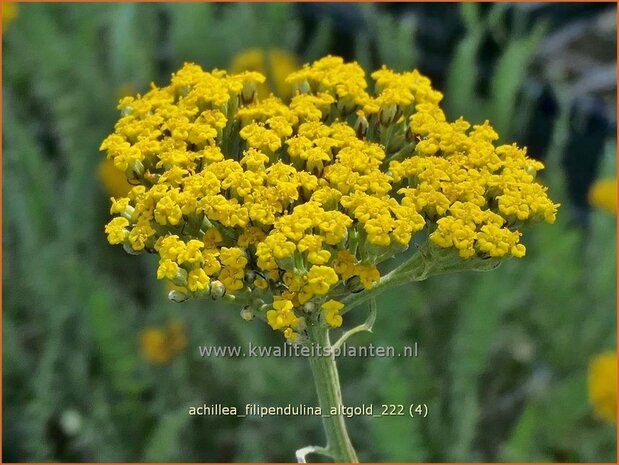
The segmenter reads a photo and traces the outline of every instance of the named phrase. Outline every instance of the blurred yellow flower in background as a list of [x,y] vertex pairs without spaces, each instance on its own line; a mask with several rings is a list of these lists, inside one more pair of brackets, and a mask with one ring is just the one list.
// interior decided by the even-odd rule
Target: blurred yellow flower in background
[[600,180],[593,184],[589,192],[589,201],[592,206],[602,209],[615,214],[617,213],[617,178],[611,178],[609,179]]
[[98,174],[99,179],[107,193],[111,196],[117,198],[126,196],[132,187],[129,183],[123,171],[115,167],[113,161],[108,159],[103,159],[99,165]]
[[3,28],[6,28],[9,24],[13,22],[18,15],[19,9],[16,3],[12,2],[2,2],[2,22]]
[[140,348],[143,358],[154,364],[166,364],[175,356],[184,350],[187,344],[185,328],[182,322],[178,321],[170,321],[163,326],[159,327],[152,326],[141,331],[140,338]]
[[136,87],[133,83],[129,82],[125,82],[127,83],[122,84],[116,88],[115,92],[115,96],[118,101],[124,97],[133,95],[137,93],[137,91]]
[[616,423],[617,415],[617,354],[615,350],[595,355],[591,360],[589,366],[588,382],[590,403],[592,403],[595,413],[599,418],[612,423]]
[[[125,173],[121,170],[115,167],[113,161],[108,159],[103,159],[100,163],[98,169],[98,177],[106,192],[111,196],[117,198],[126,196],[133,186],[128,182]],[[136,93],[136,90],[134,85],[129,82],[118,87],[115,92],[116,98],[119,100],[129,95]]]
[[286,82],[286,78],[289,74],[298,69],[298,63],[296,57],[292,54],[280,49],[275,49],[269,50],[266,54],[262,49],[256,48],[242,51],[234,57],[230,66],[230,72],[235,73],[239,73],[243,71],[256,71],[267,76],[272,84],[273,90],[266,82],[261,84],[257,85],[257,94],[260,99],[266,98],[273,92],[278,96],[284,99],[292,98],[293,90],[292,84]]

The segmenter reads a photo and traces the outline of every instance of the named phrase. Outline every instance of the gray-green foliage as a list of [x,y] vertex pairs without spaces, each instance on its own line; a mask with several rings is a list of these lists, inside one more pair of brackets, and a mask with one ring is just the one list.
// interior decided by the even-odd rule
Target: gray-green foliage
[[[524,33],[517,25],[521,23],[518,17],[513,21],[515,25],[510,32],[506,31],[502,20],[506,10],[505,5],[499,4],[494,5],[488,14],[482,18],[479,3],[466,3],[461,5],[461,14],[467,33],[460,41],[454,53],[449,70],[445,92],[445,104],[449,114],[453,117],[462,116],[475,123],[481,123],[486,119],[490,120],[503,140],[509,140],[518,128],[519,118],[524,114],[525,104],[517,99],[529,71],[529,65],[534,55],[536,48],[546,29],[545,23],[537,23],[531,32]],[[479,63],[480,48],[487,33],[503,45],[490,80],[487,98],[480,98],[478,90],[480,77],[478,68],[472,65]],[[522,15],[522,10],[516,10],[515,16]]]
[[354,46],[354,58],[367,70],[373,70],[373,63],[371,51],[372,43],[375,43],[377,57],[381,63],[397,71],[403,71],[414,68],[418,59],[418,52],[415,42],[416,23],[414,16],[394,17],[380,13],[376,5],[368,3],[360,6],[368,29],[361,30],[357,35]]
[[[298,20],[290,4],[235,5],[193,4],[21,4],[19,17],[4,35],[3,128],[3,290],[4,460],[43,461],[291,461],[295,448],[324,440],[318,417],[189,417],[188,406],[217,403],[241,407],[248,403],[275,405],[316,403],[305,360],[268,358],[199,358],[198,344],[281,344],[280,336],[261,323],[249,324],[238,318],[238,308],[205,302],[168,303],[161,284],[155,281],[153,257],[132,257],[106,244],[103,229],[109,203],[96,178],[100,141],[114,126],[118,88],[129,85],[141,92],[153,81],[160,83],[183,61],[196,61],[206,68],[227,66],[234,54],[249,47],[272,46],[293,50],[299,41]],[[556,225],[543,227],[524,237],[530,254],[489,274],[468,273],[431,279],[382,296],[374,332],[357,336],[351,343],[401,346],[419,342],[420,358],[343,359],[339,362],[345,401],[350,405],[427,403],[428,418],[350,418],[350,431],[362,460],[388,461],[507,460],[523,461],[568,460],[615,461],[615,429],[594,419],[587,404],[584,380],[589,356],[615,346],[615,218],[594,211],[590,232],[569,226],[562,211]],[[476,96],[474,58],[483,28],[494,27],[501,8],[483,21],[469,3],[463,10],[468,28],[453,59],[445,96],[450,111],[480,111],[469,118],[488,117],[507,133],[520,110],[514,99],[539,32],[507,38],[488,100]],[[396,20],[374,11],[370,22],[378,34],[378,60],[401,70],[412,66],[422,51],[415,48],[413,22]],[[161,324],[172,318],[185,321],[189,348],[166,366],[152,366],[139,356],[138,334],[148,324]],[[565,138],[563,124],[545,178],[553,187],[552,196],[568,207],[557,155]],[[304,48],[303,62],[326,54],[335,24],[323,23]],[[355,45],[361,63],[371,63],[363,32]],[[614,146],[609,145],[604,174],[615,174]]]

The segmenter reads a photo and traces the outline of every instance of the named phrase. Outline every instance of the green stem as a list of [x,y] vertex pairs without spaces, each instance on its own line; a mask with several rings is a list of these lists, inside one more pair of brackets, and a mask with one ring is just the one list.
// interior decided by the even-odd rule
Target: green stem
[[418,252],[409,259],[380,279],[372,288],[356,293],[351,294],[340,301],[346,305],[339,313],[344,314],[359,305],[377,296],[389,288],[395,287],[410,281],[423,281],[428,275],[428,270],[426,267],[426,260],[422,253]]
[[[327,439],[327,451],[336,462],[359,462],[347,432],[343,415],[341,414],[342,400],[340,385],[335,359],[332,353],[328,332],[328,328],[317,325],[310,325],[307,330],[313,353],[309,360],[314,379],[319,402],[321,408],[323,425]],[[330,415],[332,408],[337,409],[338,415]]]
[[434,252],[428,255],[428,247],[420,249],[408,259],[383,277],[372,287],[363,291],[351,294],[341,300],[345,307],[341,310],[340,314],[346,313],[355,307],[377,296],[386,290],[412,281],[422,281],[431,276],[452,272],[469,271],[487,271],[497,268],[502,260],[495,258],[482,258],[476,257],[465,259],[460,258],[455,252],[449,251],[442,256],[434,256]]

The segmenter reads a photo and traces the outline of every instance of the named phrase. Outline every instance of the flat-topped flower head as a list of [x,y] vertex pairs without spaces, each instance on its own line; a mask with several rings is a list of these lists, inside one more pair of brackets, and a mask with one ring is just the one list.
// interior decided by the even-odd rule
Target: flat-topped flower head
[[208,73],[195,64],[185,64],[164,87],[153,86],[143,95],[123,98],[118,107],[122,114],[112,134],[100,145],[110,160],[134,186],[126,197],[114,198],[111,212],[115,216],[105,228],[110,244],[122,244],[129,253],[152,252],[161,256],[156,278],[170,280],[184,291],[174,291],[174,300],[196,297],[222,298],[243,303],[246,315],[257,315],[290,340],[298,340],[306,324],[342,325],[343,304],[338,301],[350,293],[373,289],[381,280],[380,264],[412,247],[427,260],[449,260],[451,270],[475,261],[524,256],[526,250],[521,241],[522,231],[530,222],[554,222],[557,208],[535,176],[544,166],[514,144],[497,145],[498,135],[487,121],[474,126],[461,118],[450,123],[439,105],[443,96],[416,70],[399,74],[385,67],[371,74],[372,83],[359,65],[330,55],[291,73],[285,81],[296,90],[288,104],[273,95],[264,98],[256,91],[266,78],[256,71],[231,74],[217,69]]

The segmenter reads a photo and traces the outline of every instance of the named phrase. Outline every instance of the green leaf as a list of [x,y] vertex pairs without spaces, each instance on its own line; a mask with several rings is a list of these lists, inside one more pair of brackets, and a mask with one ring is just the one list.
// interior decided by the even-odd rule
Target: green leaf
[[190,421],[192,417],[188,414],[188,407],[185,406],[175,411],[164,414],[158,422],[147,442],[143,455],[143,461],[148,462],[169,462],[180,461],[184,458],[182,451],[185,450],[182,434],[183,430]]
[[590,407],[587,402],[586,381],[586,373],[582,372],[558,382],[546,393],[543,398],[529,401],[525,407],[522,415],[512,430],[508,440],[502,447],[500,454],[502,461],[548,461],[552,458],[545,455],[544,449],[553,448],[566,451],[572,449],[579,439],[578,435],[573,436],[573,432],[577,430],[581,420],[589,411]]
[[131,83],[142,88],[155,79],[154,59],[156,51],[155,29],[156,19],[153,4],[118,3],[114,7],[110,23],[111,33],[110,54],[115,84],[120,85]]
[[411,404],[424,403],[423,389],[425,382],[423,376],[425,372],[421,370],[404,369],[392,360],[380,359],[381,367],[375,366],[375,371],[380,372],[379,402],[374,405],[374,415],[382,414],[382,404],[399,406],[395,409],[396,413],[400,405],[404,407],[404,415],[373,417],[367,419],[369,429],[372,435],[372,444],[377,450],[377,457],[390,462],[422,462],[428,459],[426,443],[422,435],[423,428],[426,420],[418,415],[412,418],[408,415],[408,409]]
[[136,376],[137,362],[136,339],[127,336],[131,333],[127,327],[129,322],[122,324],[120,315],[114,311],[108,296],[101,290],[94,290],[86,307],[90,321],[90,325],[97,345],[98,353],[106,370],[111,378],[112,384],[120,391],[126,394],[138,394],[142,387]]
[[334,30],[333,22],[329,19],[327,19],[318,23],[316,32],[306,46],[303,55],[303,60],[306,62],[311,62],[321,57],[326,53],[333,38]]
[[355,60],[366,70],[372,69],[372,59],[370,49],[370,38],[369,34],[365,31],[361,31],[356,36],[354,52]]
[[504,266],[501,270],[477,276],[475,286],[468,292],[458,309],[459,319],[452,343],[449,370],[451,382],[450,401],[451,422],[454,431],[450,459],[457,461],[470,460],[480,414],[480,402],[478,398],[479,382],[480,377],[487,368],[494,339],[498,333],[502,318],[509,309],[518,302],[519,296],[523,294],[524,282],[521,278],[521,284],[518,288],[508,283],[516,277],[508,275],[512,267]]
[[414,36],[415,32],[415,25],[411,17],[397,19],[388,15],[376,15],[377,30],[380,32],[376,35],[376,43],[378,51],[378,61],[396,71],[406,71],[411,69],[416,61],[417,55]]
[[490,86],[490,97],[486,105],[485,113],[503,140],[509,140],[514,131],[514,121],[517,114],[521,109],[517,103],[517,96],[529,72],[529,65],[534,55],[537,46],[546,28],[542,25],[538,24],[531,35],[521,38],[514,38],[510,40],[507,47],[499,59]]
[[477,66],[477,55],[481,42],[483,31],[475,31],[468,34],[458,45],[450,63],[446,81],[445,100],[445,108],[450,117],[454,119],[463,116],[473,122],[480,122],[481,117],[480,110],[480,102],[476,94],[476,85],[478,77]]
[[583,371],[567,378],[556,385],[546,398],[544,403],[542,412],[544,420],[543,425],[543,431],[548,443],[560,447],[569,446],[571,441],[570,434],[578,424],[581,418],[590,412],[590,407],[587,401],[587,373]]
[[467,2],[460,4],[460,11],[461,17],[469,33],[474,34],[481,33],[484,28],[483,20],[481,20],[480,5],[474,2]]
[[550,459],[537,452],[538,440],[537,434],[539,425],[541,421],[539,409],[535,403],[531,403],[526,406],[516,425],[513,429],[509,438],[501,448],[499,461],[504,462],[531,461],[542,462]]

